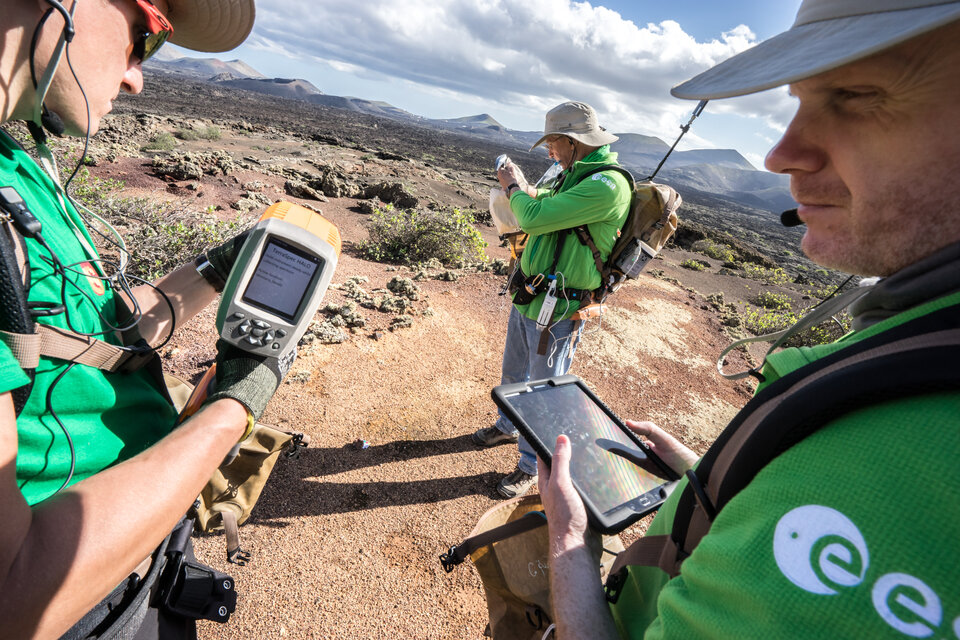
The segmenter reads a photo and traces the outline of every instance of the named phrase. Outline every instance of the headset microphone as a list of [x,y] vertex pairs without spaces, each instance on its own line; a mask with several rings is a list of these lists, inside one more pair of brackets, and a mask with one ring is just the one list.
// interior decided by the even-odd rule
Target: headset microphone
[[44,129],[56,136],[59,137],[63,135],[66,129],[66,127],[59,115],[55,112],[48,109],[44,104],[41,116],[41,123]]
[[802,220],[799,218],[797,209],[790,209],[781,213],[780,220],[783,226],[790,227],[798,226],[804,224]]

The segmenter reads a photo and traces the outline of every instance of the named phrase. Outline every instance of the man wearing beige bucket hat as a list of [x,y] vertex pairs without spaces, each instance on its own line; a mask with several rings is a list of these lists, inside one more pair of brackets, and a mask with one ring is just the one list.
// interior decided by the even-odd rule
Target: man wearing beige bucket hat
[[[579,323],[570,318],[580,307],[590,302],[590,294],[602,284],[591,249],[570,232],[573,227],[585,225],[605,261],[626,218],[631,200],[630,185],[617,170],[599,170],[617,163],[617,156],[608,146],[618,138],[600,127],[595,110],[583,102],[565,102],[547,112],[543,135],[530,149],[546,144],[550,156],[564,169],[559,182],[552,188],[539,190],[527,184],[518,168],[511,161],[498,171],[498,179],[510,198],[510,206],[520,226],[530,236],[510,284],[513,305],[508,324],[502,363],[501,385],[565,374],[570,368],[580,334]],[[479,447],[516,442],[521,455],[515,470],[502,478],[497,487],[498,494],[508,498],[526,493],[536,481],[536,456],[531,446],[519,434],[502,411],[494,425],[476,430],[472,439]],[[541,311],[552,296],[554,309],[541,318]]]
[[[955,374],[936,383],[914,383],[934,370],[954,371],[960,301],[960,2],[921,0],[804,0],[792,28],[674,88],[674,95],[695,100],[733,97],[787,84],[799,103],[796,115],[765,161],[769,170],[789,175],[799,221],[806,225],[801,249],[819,264],[878,279],[865,282],[847,298],[855,330],[836,344],[774,352],[764,363],[756,401],[785,404],[842,358],[874,356],[909,334],[912,350],[925,341],[941,341],[918,358],[815,389],[840,393],[855,386],[860,394],[855,404],[820,406],[826,393],[787,407],[810,416],[805,437],[776,451],[737,492],[727,493],[719,513],[712,504],[728,487],[710,485],[718,451],[729,450],[744,432],[737,427],[754,418],[752,401],[702,459],[650,422],[633,425],[679,473],[695,468],[694,480],[685,477],[650,525],[643,539],[665,550],[655,558],[632,558],[613,604],[608,603],[584,539],[587,518],[569,479],[570,442],[558,438],[552,470],[540,469],[552,549],[551,577],[558,638],[821,638],[960,638],[960,551],[955,528],[960,519],[960,490],[953,479],[960,454],[960,401]],[[705,514],[693,547],[682,544],[689,532],[674,527],[674,522],[688,522],[683,501]],[[727,480],[753,462],[740,456],[728,467]]]
[[[275,390],[283,373],[265,373],[266,364],[220,352],[216,397],[174,430],[176,413],[151,365],[127,373],[42,348],[34,361],[23,360],[5,334],[0,343],[0,615],[3,638],[195,637],[194,611],[151,603],[151,594],[171,573],[156,579],[169,556],[158,549],[180,549],[188,560],[193,556],[183,538],[162,544],[233,446],[247,431]],[[123,266],[113,269],[94,250],[85,214],[60,184],[43,129],[83,137],[96,132],[119,92],[138,93],[143,89],[142,65],[166,40],[201,51],[226,51],[243,41],[254,25],[254,0],[4,0],[0,5],[0,114],[3,123],[26,121],[41,159],[40,165],[4,131],[0,133],[0,205],[14,229],[4,228],[0,277],[2,329],[9,332],[14,321],[28,323],[24,333],[71,331],[96,348],[109,349],[157,365],[155,349],[173,328],[211,303],[231,265],[236,245],[233,241],[210,250],[204,261],[188,264],[157,281],[154,288],[128,286]],[[11,267],[9,248],[21,240],[29,268]],[[125,348],[113,337],[121,331],[135,331],[144,340]],[[207,606],[212,590],[208,578],[207,591],[191,604]],[[233,587],[221,580],[218,588],[231,596]],[[133,301],[139,313],[129,317],[126,305]],[[28,283],[17,284],[21,273],[29,275]]]

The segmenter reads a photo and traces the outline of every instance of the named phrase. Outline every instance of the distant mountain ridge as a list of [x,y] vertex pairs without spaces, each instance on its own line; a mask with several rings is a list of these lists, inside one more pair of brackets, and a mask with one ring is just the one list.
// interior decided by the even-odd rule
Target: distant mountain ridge
[[[432,119],[416,115],[382,101],[373,101],[355,97],[328,95],[305,79],[268,78],[240,60],[225,62],[215,58],[181,57],[171,51],[163,49],[146,63],[146,67],[213,83],[224,88],[249,91],[341,109],[412,122],[421,125],[483,138],[489,141],[511,146],[530,146],[543,135],[537,131],[509,130],[488,113],[449,119]],[[796,206],[789,192],[789,179],[785,176],[758,170],[735,149],[694,149],[672,153],[657,176],[658,180],[708,193],[719,194],[749,206],[777,212]],[[671,146],[657,137],[633,133],[617,133],[619,140],[610,147],[619,154],[619,161],[640,180],[652,173]]]

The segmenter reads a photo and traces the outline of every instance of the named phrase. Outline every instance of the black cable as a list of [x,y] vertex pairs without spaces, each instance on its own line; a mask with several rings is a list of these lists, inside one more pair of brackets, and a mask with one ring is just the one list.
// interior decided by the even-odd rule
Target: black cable
[[[38,243],[50,253],[50,258],[45,258],[53,268],[54,274],[60,276],[61,282],[61,302],[64,308],[63,312],[68,329],[79,335],[90,337],[100,336],[115,331],[126,331],[136,326],[136,322],[127,327],[115,326],[102,314],[94,301],[78,284],[66,277],[68,269],[77,274],[88,275],[71,269],[78,263],[65,266],[60,260],[56,254],[39,232],[35,237]],[[72,285],[93,307],[102,322],[109,327],[102,332],[90,333],[81,332],[74,328],[69,312],[66,288],[68,284]],[[100,262],[96,258],[93,262]],[[90,262],[89,259],[83,262]]]
[[[114,331],[124,332],[134,328],[142,321],[143,313],[130,285],[129,279],[149,287],[158,293],[167,305],[171,318],[171,327],[167,336],[161,344],[150,348],[156,352],[171,340],[176,328],[176,316],[174,306],[169,296],[161,289],[148,280],[131,274],[124,274],[118,271],[115,276],[118,282],[122,284],[121,291],[131,300],[134,307],[130,323],[124,326],[114,326],[98,311],[101,321],[112,327],[106,331],[95,334],[87,334],[77,331],[70,327],[77,334],[92,337]],[[60,267],[64,272],[68,271],[75,274],[90,277],[85,272],[76,270],[76,266],[84,263],[95,262],[117,267],[114,262],[102,260],[90,260]],[[70,282],[77,290],[83,296],[96,308],[95,302],[89,296],[76,282]],[[105,276],[98,276],[99,280],[103,281],[117,291],[113,283],[113,278]]]
[[159,345],[150,347],[154,351],[158,351],[166,345],[171,340],[176,328],[176,316],[174,307],[168,295],[161,289],[148,280],[136,276],[130,275],[128,277],[138,281],[142,284],[150,287],[160,294],[166,303],[170,312],[171,320],[171,325],[167,336]]
[[68,66],[84,101],[86,114],[86,130],[83,150],[72,173],[63,186],[63,191],[66,196],[78,211],[80,210],[72,200],[68,192],[68,188],[82,165],[89,147],[90,133],[92,121],[89,102],[85,92],[72,64],[70,53],[70,48],[68,45],[65,50],[65,55]]
[[818,307],[822,304],[829,300],[839,293],[854,277],[852,274],[846,280],[836,287],[832,293],[830,294],[814,307],[814,308]]
[[76,463],[76,453],[72,438],[67,428],[57,415],[53,408],[52,401],[52,395],[55,387],[60,381],[77,363],[71,361],[64,371],[60,373],[48,389],[46,397],[46,409],[58,424],[65,436],[69,447],[71,456],[70,467],[68,474],[59,488],[51,495],[55,495],[64,489],[69,483],[74,475]]
[[[62,278],[61,287],[61,302],[66,306],[66,284],[72,285],[90,304],[97,312],[99,318],[108,328],[104,331],[96,333],[85,333],[77,330],[73,327],[69,317],[69,312],[65,310],[67,317],[68,328],[75,333],[89,337],[103,335],[115,331],[127,331],[136,327],[142,317],[139,303],[133,294],[126,278],[136,276],[127,276],[117,271],[115,278],[120,285],[119,289],[113,284],[114,278],[105,276],[97,276],[97,278],[112,288],[115,292],[119,290],[130,298],[134,306],[132,319],[128,325],[113,325],[105,315],[99,311],[94,299],[75,282]],[[101,259],[93,259],[67,265],[60,264],[58,274],[64,277],[67,272],[86,277],[93,277],[83,271],[78,271],[75,267],[79,265],[90,263],[104,264],[116,267],[115,263]]]
[[34,89],[38,89],[38,84],[36,76],[35,61],[35,55],[40,33],[46,21],[52,14],[54,10],[51,8],[46,11],[38,23],[32,35],[29,59],[31,77]]

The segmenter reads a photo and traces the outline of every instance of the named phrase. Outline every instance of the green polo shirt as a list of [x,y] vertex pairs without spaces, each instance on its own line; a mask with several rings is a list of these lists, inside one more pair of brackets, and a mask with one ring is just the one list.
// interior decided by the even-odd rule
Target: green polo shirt
[[[17,421],[18,440],[17,481],[28,503],[33,504],[53,495],[67,476],[73,459],[75,467],[71,483],[75,483],[148,448],[171,430],[176,414],[145,370],[132,374],[105,374],[98,369],[78,364],[69,369],[65,361],[42,358],[37,369],[31,395]],[[97,256],[85,248],[81,238],[93,245],[84,223],[69,203],[65,213],[55,195],[55,186],[36,164],[6,133],[0,133],[0,186],[13,187],[42,225],[42,234],[50,250],[31,240],[27,241],[31,285],[28,297],[29,301],[65,305],[68,313],[39,318],[38,322],[89,334],[105,332],[101,338],[118,345],[111,327],[117,326],[113,290],[99,277]],[[0,347],[0,391],[8,391],[27,383],[26,375],[5,345]],[[65,268],[66,280],[54,270],[50,249]]]

